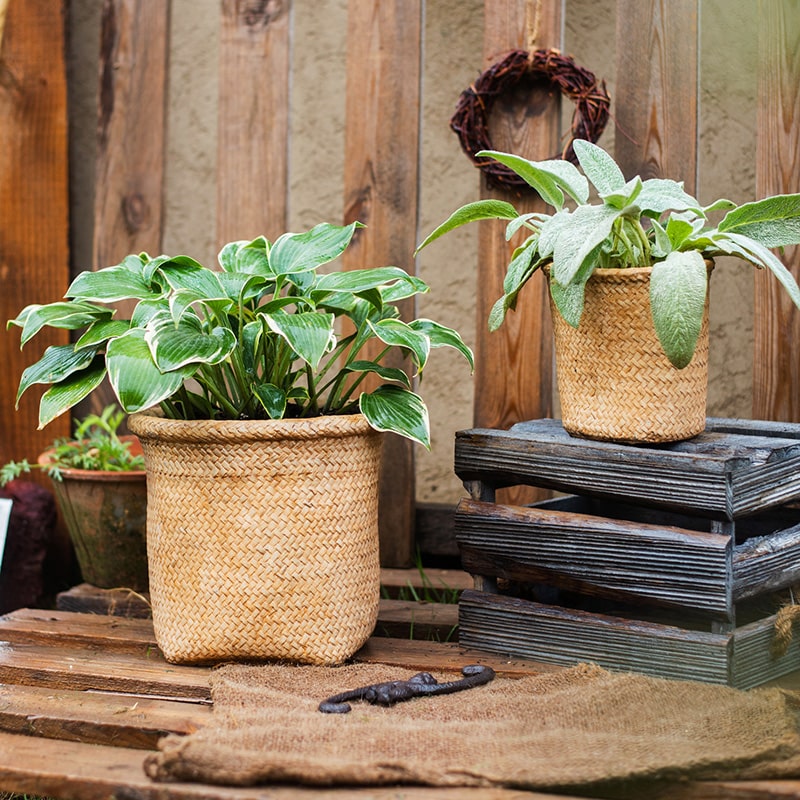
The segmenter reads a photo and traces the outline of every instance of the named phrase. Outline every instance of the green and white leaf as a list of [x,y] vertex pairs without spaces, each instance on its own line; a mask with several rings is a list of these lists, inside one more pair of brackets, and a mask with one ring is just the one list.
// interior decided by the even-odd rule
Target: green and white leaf
[[62,301],[46,305],[32,305],[25,308],[18,318],[10,321],[9,325],[21,325],[22,329],[21,338],[21,345],[25,344],[43,328],[47,326],[61,329],[74,330],[90,325],[99,320],[110,319],[113,313],[110,309],[81,301]]
[[62,381],[51,386],[43,395],[40,401],[38,429],[42,429],[53,420],[84,399],[101,384],[107,374],[104,364],[78,372],[72,373]]
[[346,371],[353,373],[373,373],[379,376],[383,380],[401,383],[407,388],[411,390],[411,380],[407,373],[403,370],[398,368],[385,366],[373,361],[361,360],[356,360],[345,366]]
[[178,321],[162,316],[152,319],[148,325],[144,338],[148,345],[155,363],[162,372],[171,372],[192,364],[219,364],[229,356],[236,346],[236,338],[230,329],[218,326],[208,331],[194,314],[185,314]]
[[155,364],[143,330],[134,329],[121,336],[116,338],[109,343],[106,354],[106,361],[110,383],[124,411],[131,413],[152,407],[176,393],[186,379],[192,376],[197,370],[197,365],[191,365],[172,372],[163,373]]
[[474,359],[472,351],[464,342],[461,336],[452,328],[443,325],[427,318],[416,318],[409,323],[410,328],[423,334],[428,337],[430,348],[447,347],[453,348],[463,355],[470,365],[471,369],[474,369]]
[[324,355],[332,350],[336,343],[335,326],[335,318],[333,314],[317,312],[301,312],[299,313],[282,313],[265,315],[264,319],[271,330],[281,336],[301,359],[315,369]]
[[267,413],[270,419],[283,419],[287,405],[287,397],[285,392],[279,387],[273,384],[265,383],[267,384],[260,384],[254,387],[254,392],[261,405]]
[[142,277],[141,269],[137,273],[123,264],[94,271],[84,271],[75,278],[67,290],[66,296],[78,300],[84,300],[106,302],[113,302],[130,298],[145,299],[161,292]]
[[369,393],[362,393],[359,398],[359,408],[373,428],[380,431],[397,433],[423,445],[426,449],[430,449],[430,426],[427,408],[421,397],[413,392],[391,385],[384,385]]
[[98,347],[88,347],[77,349],[72,345],[54,345],[47,348],[39,360],[25,369],[22,373],[16,399],[17,406],[22,395],[33,384],[48,384],[59,383],[72,374],[84,370],[90,366],[98,352]]
[[288,233],[282,235],[273,243],[269,256],[271,271],[277,275],[291,275],[315,269],[339,257],[348,246],[357,227],[362,227],[360,223],[355,222],[343,227],[336,226],[326,223],[320,223],[309,231],[300,234]]
[[387,345],[400,347],[410,352],[413,360],[419,371],[423,370],[429,356],[431,344],[428,335],[414,329],[408,324],[398,319],[386,319],[373,323],[369,323],[370,328],[377,337]]

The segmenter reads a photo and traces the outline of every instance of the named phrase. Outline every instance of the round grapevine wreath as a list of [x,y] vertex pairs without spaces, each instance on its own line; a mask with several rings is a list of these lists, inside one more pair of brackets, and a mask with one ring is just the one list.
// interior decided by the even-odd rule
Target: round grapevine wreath
[[548,82],[575,103],[570,137],[562,152],[552,157],[576,161],[571,142],[579,138],[596,142],[604,130],[609,114],[610,101],[604,81],[598,82],[593,73],[577,65],[571,57],[563,55],[556,49],[532,51],[514,50],[481,74],[474,84],[462,92],[449,125],[458,136],[464,151],[485,174],[489,183],[501,188],[508,188],[518,191],[530,188],[526,182],[506,166],[490,159],[476,157],[477,152],[494,149],[489,135],[488,120],[493,106],[498,97],[511,90],[527,78],[540,78]]

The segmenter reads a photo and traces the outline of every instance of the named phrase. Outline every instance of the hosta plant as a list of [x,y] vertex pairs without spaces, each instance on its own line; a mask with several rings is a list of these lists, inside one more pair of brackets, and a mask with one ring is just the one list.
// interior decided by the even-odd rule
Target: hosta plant
[[[22,373],[17,399],[34,384],[49,384],[40,401],[40,427],[78,403],[107,377],[123,411],[130,413],[159,406],[166,417],[178,419],[279,419],[361,411],[374,429],[393,432],[430,446],[428,412],[405,370],[384,364],[389,353],[398,350],[411,361],[416,376],[424,371],[432,347],[453,347],[473,365],[472,353],[455,331],[428,319],[401,320],[397,303],[429,290],[422,280],[395,266],[323,273],[318,269],[343,254],[360,223],[339,227],[324,222],[304,233],[286,233],[271,242],[265,238],[227,243],[218,254],[219,269],[207,268],[189,256],[128,255],[120,264],[79,274],[71,284],[63,301],[26,307],[9,325],[20,326],[22,346],[46,326],[76,331],[74,344],[47,347],[42,357]],[[120,319],[112,306],[119,301],[134,301],[130,319]],[[367,358],[364,347],[375,342]]]
[[[709,277],[704,260],[725,255],[736,256],[762,268],[770,269],[799,307],[800,291],[794,278],[771,249],[800,243],[800,194],[775,196],[738,206],[724,198],[705,206],[685,191],[681,182],[657,178],[643,180],[639,175],[627,181],[618,165],[601,147],[579,139],[573,145],[581,169],[564,160],[533,162],[514,154],[491,151],[476,154],[507,165],[537,191],[554,212],[519,214],[511,203],[493,199],[480,200],[458,209],[420,244],[419,250],[449,231],[475,220],[506,219],[508,240],[522,230],[529,235],[513,254],[504,279],[504,292],[490,311],[489,328],[494,331],[501,325],[507,312],[515,308],[519,291],[537,270],[550,266],[550,293],[559,312],[571,326],[578,327],[583,310],[585,284],[596,268],[651,267],[650,302],[653,325],[665,353],[675,367],[682,368],[690,364],[701,327]],[[715,225],[708,216],[721,217]]]

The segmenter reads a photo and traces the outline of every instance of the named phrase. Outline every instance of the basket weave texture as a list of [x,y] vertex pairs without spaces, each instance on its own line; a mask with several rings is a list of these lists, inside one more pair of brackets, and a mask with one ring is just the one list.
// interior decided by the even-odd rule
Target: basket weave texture
[[[681,370],[675,368],[666,357],[653,327],[649,299],[650,267],[627,269],[596,269],[586,284],[585,305],[578,329],[573,328],[563,319],[551,300],[556,355],[557,379],[564,428],[572,435],[592,439],[633,443],[657,443],[685,440],[698,434],[705,429],[708,367],[708,298],[697,348],[690,364]],[[707,261],[709,272],[714,265]]]
[[168,661],[184,663],[253,658],[282,659],[321,665],[340,664],[362,646],[374,629],[379,605],[378,506],[380,437],[360,415],[269,421],[175,421],[144,413],[132,415],[129,425],[142,440],[148,479],[148,552],[153,619],[157,643]]

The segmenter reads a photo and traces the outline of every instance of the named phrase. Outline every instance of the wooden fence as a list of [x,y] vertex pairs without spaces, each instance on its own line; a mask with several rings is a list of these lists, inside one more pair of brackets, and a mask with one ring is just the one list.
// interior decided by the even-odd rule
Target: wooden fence
[[[24,304],[59,298],[70,278],[66,79],[63,8],[54,0],[0,0],[0,91],[0,260],[3,288],[0,304],[3,320],[14,316]],[[346,261],[347,268],[394,262],[412,271],[417,219],[421,52],[424,6],[420,0],[348,0],[344,218],[369,222],[370,235],[360,235]],[[131,251],[161,250],[170,0],[104,0],[100,57],[93,257],[95,266],[109,265]],[[288,192],[290,1],[220,0],[220,21],[217,240],[285,231]],[[627,44],[617,50],[616,154],[626,172],[683,179],[691,192],[697,180],[699,0],[617,0],[618,38]],[[552,414],[552,346],[544,286],[540,285],[498,334],[477,338],[475,425],[497,427]],[[762,0],[757,181],[759,194],[800,191],[800,98],[800,1]],[[800,421],[800,362],[792,345],[800,332],[800,318],[770,281],[756,280],[756,339],[753,417]],[[562,47],[564,0],[485,0],[483,64],[475,63],[476,73],[508,48]],[[382,497],[382,551],[385,564],[404,565],[412,558],[414,538],[414,449],[403,440],[389,439]],[[497,105],[493,121],[493,145],[542,159],[559,150],[559,97],[543,92]],[[36,433],[36,397],[13,409],[18,377],[25,364],[10,333],[5,340],[0,402],[1,459],[30,456],[68,427],[66,419]],[[479,234],[478,316],[484,320],[499,291],[510,250],[501,227],[486,224]],[[800,275],[800,253],[786,252],[790,269]],[[536,493],[516,491],[506,497],[519,502],[534,498]],[[538,391],[532,393],[523,375],[538,374]],[[484,185],[483,194],[504,195]],[[268,74],[269,80],[242,78]]]

